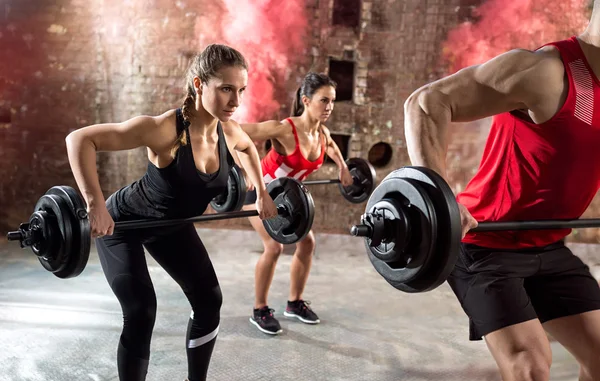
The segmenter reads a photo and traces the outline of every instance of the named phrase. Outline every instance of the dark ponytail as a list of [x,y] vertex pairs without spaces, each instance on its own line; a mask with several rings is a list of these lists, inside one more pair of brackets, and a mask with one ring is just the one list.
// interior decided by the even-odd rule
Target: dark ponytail
[[[195,102],[195,92],[192,86],[192,90],[187,89],[189,90],[185,98],[181,107],[183,117],[186,122],[189,121],[190,113],[193,108],[194,110]],[[171,150],[171,156],[174,157],[177,151],[181,146],[185,146],[188,142],[187,141],[187,135],[185,134],[185,130],[181,130],[174,145]]]
[[312,100],[314,93],[324,86],[331,86],[336,89],[337,85],[328,75],[321,73],[309,72],[304,78],[301,85],[296,91],[296,95],[293,102],[290,117],[301,116],[304,111],[304,105],[302,101],[302,96],[305,96]]
[[194,109],[195,103],[196,94],[195,89],[193,85],[193,80],[192,83],[187,84],[186,88],[187,92],[186,96],[181,107],[183,117],[185,121],[189,121],[191,114],[192,110]]
[[296,94],[292,105],[291,116],[301,116],[304,110],[304,105],[302,102],[301,87],[299,87],[296,92]]

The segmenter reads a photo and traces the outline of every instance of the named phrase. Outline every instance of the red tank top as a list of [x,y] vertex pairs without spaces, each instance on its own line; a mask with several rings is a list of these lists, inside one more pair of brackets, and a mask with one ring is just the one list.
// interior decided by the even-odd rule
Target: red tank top
[[[457,200],[466,206],[477,221],[512,221],[554,219],[575,219],[580,217],[588,207],[600,186],[600,111],[594,107],[595,99],[600,99],[600,82],[595,76],[576,38],[572,37],[566,40],[545,44],[555,46],[560,52],[569,84],[568,95],[562,108],[549,120],[540,124],[527,122],[507,112],[494,117],[479,169],[464,191],[457,195]],[[463,242],[494,248],[521,248],[543,246],[558,241],[570,233],[571,229],[545,230],[468,233]]]
[[295,125],[290,118],[286,118],[292,128],[296,146],[294,152],[287,156],[279,154],[273,147],[261,161],[261,165],[263,173],[263,178],[266,184],[280,177],[292,177],[300,181],[302,181],[312,173],[317,170],[322,166],[324,159],[326,147],[324,140],[322,140],[320,156],[314,161],[310,161],[303,156],[300,149],[299,141]]

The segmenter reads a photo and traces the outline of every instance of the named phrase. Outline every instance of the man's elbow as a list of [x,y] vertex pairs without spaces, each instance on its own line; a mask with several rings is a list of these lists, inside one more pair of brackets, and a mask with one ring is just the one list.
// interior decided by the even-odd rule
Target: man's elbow
[[418,123],[416,123],[419,117],[423,115],[424,111],[422,107],[422,103],[426,100],[430,91],[426,85],[416,90],[408,97],[404,103],[405,132],[409,132],[416,127]]
[[404,103],[403,108],[404,106],[404,111],[407,115],[416,105],[418,108],[418,99],[425,90],[423,88],[419,88],[411,93]]
[[442,93],[429,84],[419,88],[412,93],[407,99],[404,104],[405,111],[413,110],[417,108],[421,109],[425,109],[427,105],[440,100]]
[[447,95],[429,85],[426,85],[413,92],[407,99],[404,104],[405,119],[408,121],[417,117],[427,116],[432,119],[437,119],[443,113],[445,114],[450,109]]

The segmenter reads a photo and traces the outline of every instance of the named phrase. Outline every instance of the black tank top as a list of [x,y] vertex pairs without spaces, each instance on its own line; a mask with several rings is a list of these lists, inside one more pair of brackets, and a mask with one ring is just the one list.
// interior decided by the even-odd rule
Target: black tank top
[[196,168],[192,151],[192,145],[188,129],[189,123],[184,120],[181,109],[176,109],[176,126],[178,135],[182,130],[186,134],[188,144],[180,146],[173,161],[166,168],[159,168],[149,161],[146,172],[142,178],[118,190],[112,197],[113,207],[123,219],[142,218],[162,219],[167,218],[186,218],[203,214],[211,200],[226,189],[229,172],[234,163],[233,158],[228,150],[221,123],[217,124],[218,138],[219,167],[216,172],[209,174],[203,173]]

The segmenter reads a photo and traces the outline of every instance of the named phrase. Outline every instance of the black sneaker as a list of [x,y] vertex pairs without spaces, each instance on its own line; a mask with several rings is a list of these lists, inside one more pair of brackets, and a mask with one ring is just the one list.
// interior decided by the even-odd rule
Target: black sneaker
[[316,324],[320,323],[320,319],[309,306],[311,302],[305,301],[300,299],[300,300],[292,302],[288,301],[286,309],[284,312],[284,316],[298,319],[302,322],[308,324]]
[[255,325],[258,329],[264,333],[272,335],[276,335],[282,332],[280,324],[276,318],[273,315],[274,310],[269,308],[270,307],[266,306],[260,309],[254,309],[253,314],[249,319],[250,322]]

